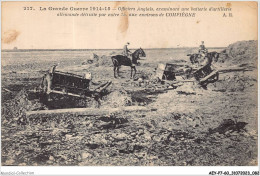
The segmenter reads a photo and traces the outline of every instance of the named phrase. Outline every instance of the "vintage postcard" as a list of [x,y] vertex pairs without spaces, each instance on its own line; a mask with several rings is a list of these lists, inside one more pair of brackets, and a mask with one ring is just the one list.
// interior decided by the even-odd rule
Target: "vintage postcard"
[[1,166],[8,166],[258,166],[258,87],[258,51],[258,2],[252,2],[141,2],[42,2],[2,2],[1,49]]

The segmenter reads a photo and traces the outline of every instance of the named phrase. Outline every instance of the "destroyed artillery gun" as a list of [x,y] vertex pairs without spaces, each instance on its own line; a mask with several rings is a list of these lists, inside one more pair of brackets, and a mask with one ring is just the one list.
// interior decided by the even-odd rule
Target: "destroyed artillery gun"
[[[218,81],[219,77],[219,71],[215,69],[215,67],[211,65],[213,58],[208,58],[206,64],[198,68],[193,67],[191,66],[178,64],[174,64],[166,63],[165,69],[163,69],[163,71],[162,80],[173,81],[177,81],[176,77],[179,76],[183,79],[179,80],[181,79],[178,79],[178,82],[193,82],[197,81],[203,88],[206,88],[209,83],[212,83]],[[201,62],[197,61],[199,65],[199,63]],[[194,65],[193,61],[192,64]]]
[[158,64],[157,68],[156,69],[155,77],[157,80],[157,82],[159,82],[164,85],[166,85],[167,88],[177,88],[177,87],[182,85],[185,82],[193,82],[195,81],[191,79],[192,76],[191,71],[192,73],[192,68],[186,65],[183,64],[169,63],[164,64]]
[[43,76],[40,86],[34,89],[33,92],[38,94],[41,100],[46,103],[47,102],[52,101],[53,94],[54,95],[59,95],[78,98],[85,99],[88,97],[93,98],[100,104],[100,98],[106,94],[106,88],[110,86],[112,82],[110,81],[107,82],[100,85],[96,88],[93,90],[90,89],[91,75],[91,73],[87,73],[83,76],[78,75],[71,73],[59,71],[56,70],[56,66],[53,66],[50,71]]
[[206,65],[202,67],[201,67],[193,73],[194,78],[195,78],[202,87],[206,88],[206,87],[209,83],[213,83],[217,81],[218,81],[219,77],[219,71],[214,68],[214,67],[210,65]]
[[[41,114],[45,116],[51,114],[74,114],[88,116],[103,116],[103,117],[107,116],[109,117],[115,113],[118,113],[122,111],[126,112],[137,111],[151,111],[145,107],[135,106],[129,106],[118,108],[100,107],[100,99],[104,96],[108,94],[107,88],[111,85],[112,81],[109,81],[99,85],[99,86],[92,90],[90,88],[91,78],[91,74],[87,73],[83,77],[72,73],[63,72],[55,70],[55,65],[48,73],[43,76],[42,81],[39,87],[32,91],[31,92],[38,94],[42,100],[42,101],[47,103],[52,100],[52,95],[61,95],[61,97],[74,97],[85,100],[88,98],[94,98],[99,104],[98,108],[86,107],[82,108],[75,107],[71,107],[64,109],[65,108],[50,109],[27,111],[25,116],[30,119],[30,118],[34,118],[36,114],[38,118]],[[59,103],[60,101],[56,102]]]
[[167,84],[167,86],[172,88],[174,89],[182,85],[187,82],[197,82],[201,87],[206,89],[208,84],[211,83],[217,82],[219,79],[219,75],[225,73],[229,72],[246,71],[250,71],[253,69],[242,67],[244,66],[236,66],[224,68],[217,68],[212,65],[213,64],[208,64],[198,68],[191,67],[187,65],[171,63],[166,63],[165,65],[163,64],[158,64],[157,68],[156,69],[155,77],[163,84]]
[[[244,67],[243,65],[234,66],[230,67],[218,67],[218,68],[213,65],[212,64],[213,61],[217,62],[219,55],[219,53],[215,52],[210,52],[206,58],[206,64],[202,64],[202,66],[198,68],[192,68],[192,75],[199,84],[200,84],[202,88],[207,88],[207,86],[209,83],[213,83],[218,81],[219,79],[219,75],[225,73],[229,72],[246,71],[252,71],[252,69]],[[199,60],[198,62],[197,60],[198,64],[200,64]],[[194,64],[193,62],[192,64]]]

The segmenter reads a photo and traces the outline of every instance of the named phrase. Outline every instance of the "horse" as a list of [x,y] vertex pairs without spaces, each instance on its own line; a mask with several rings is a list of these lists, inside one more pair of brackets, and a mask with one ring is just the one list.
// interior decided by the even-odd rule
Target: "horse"
[[[113,63],[114,69],[114,76],[116,79],[116,69],[119,77],[119,68],[121,65],[126,66],[130,66],[131,68],[131,79],[134,78],[134,77],[136,73],[136,65],[138,65],[137,60],[140,60],[140,57],[146,57],[146,55],[142,48],[140,46],[140,49],[138,49],[134,52],[132,54],[132,60],[126,56],[120,55],[112,56],[111,58]],[[132,74],[132,73],[134,69],[134,74]]]
[[[206,53],[206,55],[204,56],[208,58],[210,63],[213,61],[214,58],[214,62],[217,62],[219,57],[219,54],[221,54],[215,51],[211,52]],[[189,54],[186,56],[190,56],[190,60],[192,64],[196,64],[195,63],[199,64],[199,58],[202,56],[199,54]]]
[[213,60],[214,58],[214,62],[217,62],[219,57],[220,53],[219,53],[215,51],[207,53],[206,57],[211,58]]
[[198,63],[198,59],[200,56],[200,54],[189,54],[186,56],[190,56],[190,60],[192,64]]

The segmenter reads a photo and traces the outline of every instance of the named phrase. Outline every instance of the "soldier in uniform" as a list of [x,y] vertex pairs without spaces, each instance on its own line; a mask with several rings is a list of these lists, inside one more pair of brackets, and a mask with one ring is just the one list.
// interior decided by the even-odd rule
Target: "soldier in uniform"
[[202,41],[200,46],[199,47],[199,55],[200,53],[203,58],[204,58],[208,51],[205,46],[204,43],[204,41]]
[[208,51],[204,44],[204,41],[202,41],[200,46],[199,47],[199,54],[201,55],[200,59],[201,61],[199,62],[203,69],[202,71],[202,75],[203,73],[205,77],[206,76],[212,72],[211,64],[212,62],[212,58],[211,58],[207,56],[208,52]]
[[124,45],[123,51],[123,55],[127,57],[129,57],[131,53],[131,52],[128,48],[128,47],[130,44],[128,41],[126,45]]
[[199,47],[199,51],[198,52],[200,55],[200,60],[202,61],[198,62],[203,65],[205,65],[209,64],[209,62],[207,56],[208,51],[204,44],[204,41],[202,41],[200,46]]

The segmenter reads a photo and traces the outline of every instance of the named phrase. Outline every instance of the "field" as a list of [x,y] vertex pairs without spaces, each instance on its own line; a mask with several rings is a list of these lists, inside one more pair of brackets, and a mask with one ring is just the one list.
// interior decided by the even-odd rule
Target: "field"
[[[253,68],[253,71],[224,73],[220,75],[219,81],[208,85],[208,90],[203,89],[195,83],[186,83],[173,90],[151,90],[147,84],[138,84],[136,79],[151,80],[158,63],[175,62],[181,62],[190,65],[189,59],[186,55],[190,53],[195,53],[197,49],[191,48],[163,49],[144,49],[147,57],[140,61],[141,65],[137,67],[137,74],[135,80],[130,80],[130,67],[121,67],[120,78],[115,79],[113,75],[113,69],[110,57],[122,51],[116,50],[27,51],[20,52],[16,51],[2,52],[2,103],[1,134],[2,146],[1,150],[2,156],[2,165],[37,166],[58,165],[75,166],[105,165],[146,166],[246,166],[257,165],[257,140],[258,136],[257,115],[257,48],[254,41],[236,43],[225,48],[212,48],[208,50],[221,52],[221,58],[215,65],[219,67],[238,65]],[[94,82],[101,83],[107,81],[112,81],[112,85],[108,89],[110,93],[101,100],[101,107],[118,107],[135,105],[146,107],[150,112],[136,111],[130,113],[122,112],[113,114],[109,117],[66,114],[43,116],[35,116],[28,119],[25,115],[26,111],[48,108],[36,98],[32,98],[27,91],[39,85],[42,77],[53,64],[58,64],[57,70],[66,71],[82,75],[86,72],[91,72]],[[71,100],[63,99],[51,108],[66,108],[72,106]],[[93,52],[99,56],[99,60],[94,60],[93,64],[87,64],[87,60],[92,58]],[[96,101],[89,101],[83,106],[96,107]]]

